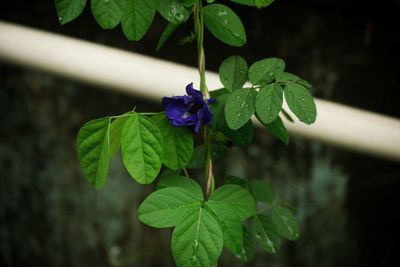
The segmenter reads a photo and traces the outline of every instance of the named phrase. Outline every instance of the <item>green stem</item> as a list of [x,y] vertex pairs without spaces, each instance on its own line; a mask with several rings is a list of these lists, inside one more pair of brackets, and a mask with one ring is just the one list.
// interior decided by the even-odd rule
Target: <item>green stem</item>
[[[208,89],[206,85],[205,68],[205,56],[203,44],[204,36],[204,25],[203,20],[202,1],[200,0],[194,6],[194,15],[195,33],[197,42],[198,62],[198,67],[200,78],[200,90],[202,93],[204,98],[208,99],[210,96]],[[214,178],[212,172],[211,144],[211,138],[210,129],[208,126],[204,126],[204,135],[203,135],[206,152],[206,164],[205,168],[204,173],[206,180],[206,195],[207,197],[213,192],[214,188]]]
[[189,178],[190,177],[188,172],[186,168],[183,168],[183,171],[186,177]]

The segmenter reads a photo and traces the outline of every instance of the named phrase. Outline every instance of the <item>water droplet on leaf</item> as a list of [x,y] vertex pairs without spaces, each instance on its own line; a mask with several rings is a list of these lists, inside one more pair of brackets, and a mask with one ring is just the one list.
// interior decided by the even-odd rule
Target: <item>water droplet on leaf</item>
[[184,15],[181,13],[177,13],[176,15],[176,19],[179,21],[183,21],[184,19]]
[[274,247],[274,245],[271,240],[267,240],[267,243],[269,247],[270,247],[272,252],[275,253],[276,251]]
[[191,264],[194,265],[196,264],[197,258],[196,256],[192,256],[191,259]]
[[193,254],[196,254],[199,247],[199,244],[198,240],[194,240],[192,247],[193,249]]
[[227,15],[227,11],[223,10],[224,11],[218,11],[217,16],[223,16]]

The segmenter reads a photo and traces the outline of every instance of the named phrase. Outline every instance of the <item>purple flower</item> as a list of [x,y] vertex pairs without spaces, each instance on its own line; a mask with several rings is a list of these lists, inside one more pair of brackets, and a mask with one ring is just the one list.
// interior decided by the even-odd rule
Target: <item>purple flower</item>
[[193,88],[193,83],[191,83],[186,86],[187,95],[181,96],[167,97],[163,97],[162,103],[165,108],[167,116],[169,119],[172,125],[177,127],[182,126],[189,126],[193,133],[198,133],[202,124],[205,125],[209,125],[212,119],[212,114],[208,105],[209,104],[214,102],[213,97],[206,101],[203,97],[200,91]]

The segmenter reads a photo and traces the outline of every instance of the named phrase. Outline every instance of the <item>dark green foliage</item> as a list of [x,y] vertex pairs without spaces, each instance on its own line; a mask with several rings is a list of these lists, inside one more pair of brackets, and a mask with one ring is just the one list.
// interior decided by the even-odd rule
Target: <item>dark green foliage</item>
[[[312,87],[299,77],[285,71],[285,62],[278,58],[267,58],[257,61],[248,67],[246,60],[238,55],[227,58],[219,67],[219,77],[224,87],[212,94],[216,101],[211,108],[214,118],[202,123],[210,126],[204,130],[205,145],[200,145],[193,149],[193,136],[187,127],[176,127],[182,119],[189,121],[195,114],[199,119],[201,112],[208,112],[209,104],[202,98],[208,94],[203,82],[201,86],[202,97],[199,92],[173,98],[175,111],[171,110],[148,117],[150,113],[131,112],[118,116],[112,116],[90,121],[82,127],[78,134],[77,143],[78,156],[87,179],[97,188],[103,188],[108,174],[109,158],[121,149],[122,162],[133,179],[141,184],[148,184],[160,177],[157,189],[144,200],[138,211],[139,219],[144,223],[156,228],[175,227],[172,236],[172,255],[178,267],[190,266],[209,267],[217,262],[224,246],[244,263],[253,257],[255,239],[268,253],[277,253],[282,239],[296,240],[299,235],[299,226],[292,212],[283,206],[270,186],[263,181],[255,180],[248,182],[234,178],[229,184],[216,188],[211,166],[213,161],[224,154],[229,146],[245,147],[252,142],[254,131],[252,120],[253,115],[275,136],[287,145],[289,139],[287,131],[279,115],[282,110],[284,117],[291,118],[282,108],[284,99],[292,112],[300,121],[310,125],[316,119],[316,106],[308,90]],[[104,29],[112,29],[121,23],[122,31],[131,42],[141,40],[152,24],[155,14],[159,13],[168,23],[160,38],[156,49],[159,50],[180,25],[187,22],[193,13],[195,23],[194,32],[183,39],[182,44],[196,39],[200,54],[203,48],[203,27],[207,28],[217,39],[230,46],[243,46],[246,42],[246,34],[244,26],[237,14],[229,7],[211,0],[203,7],[201,1],[183,0],[109,0],[105,1],[91,0],[91,10],[96,21]],[[55,1],[61,25],[67,23],[79,16],[86,4],[84,0]],[[188,176],[186,168],[199,168],[206,167],[207,189],[204,194],[198,184],[190,178],[178,175],[182,171]],[[234,0],[235,3],[260,8],[269,6],[274,0]],[[204,107],[197,109],[195,97],[201,97]],[[168,171],[159,176],[163,164]],[[268,209],[256,210],[257,203]],[[171,124],[171,112],[179,114],[173,116],[175,121]],[[200,56],[200,66],[204,59]]]

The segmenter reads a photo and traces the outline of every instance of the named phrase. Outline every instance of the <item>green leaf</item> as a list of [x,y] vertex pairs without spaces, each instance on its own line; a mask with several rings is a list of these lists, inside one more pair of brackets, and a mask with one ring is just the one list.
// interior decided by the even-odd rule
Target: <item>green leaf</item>
[[198,2],[198,0],[178,0],[183,3],[184,6],[189,7],[193,6],[194,4]]
[[110,140],[110,147],[109,152],[110,156],[111,156],[115,155],[118,151],[120,147],[120,142],[122,130],[124,125],[127,118],[127,116],[123,116],[118,118],[113,121],[112,122],[110,126],[109,136]]
[[290,210],[282,206],[277,206],[279,207],[273,207],[272,212],[272,220],[276,227],[276,231],[280,236],[289,240],[297,240],[299,236],[299,225],[297,220],[294,216]]
[[252,123],[250,119],[245,125],[236,130],[232,130],[226,127],[223,131],[226,136],[232,141],[235,146],[240,147],[244,147],[248,146],[252,142],[254,134],[254,128]]
[[247,79],[248,71],[248,67],[246,61],[242,57],[238,56],[231,56],[224,60],[219,69],[219,77],[222,83],[227,90],[231,92],[242,87]]
[[158,12],[169,22],[176,25],[183,23],[189,18],[191,11],[185,7],[185,5],[177,0],[156,0],[156,4]]
[[234,2],[238,4],[249,6],[255,6],[255,4],[254,0],[231,0],[229,1]]
[[191,32],[190,35],[184,37],[179,40],[178,41],[178,45],[182,46],[188,44],[192,43],[195,39],[195,37],[194,33]]
[[175,32],[179,25],[174,25],[176,24],[169,23],[164,30],[157,44],[156,51],[158,52],[160,49],[174,32]]
[[305,87],[310,89],[312,87],[311,84],[297,76],[297,75],[288,72],[284,72],[278,75],[277,74],[276,80],[280,82],[294,82],[304,86]]
[[[215,102],[211,106],[211,111],[213,115],[212,123],[212,127],[215,129],[219,129],[225,126],[226,125],[225,120],[225,105],[227,100],[229,96],[229,94],[224,94],[217,96],[212,96],[215,98]],[[223,89],[222,91],[223,93],[225,89]]]
[[190,178],[182,176],[176,175],[172,175],[170,176],[164,176],[160,179],[158,185],[157,183],[157,188],[175,187],[179,187],[184,189],[190,192],[196,197],[199,199],[203,199],[203,193],[201,188],[197,182]]
[[246,42],[246,35],[244,27],[239,17],[235,14],[233,10],[226,6],[221,4],[211,4],[204,7],[203,10],[204,23],[208,30],[217,38],[223,42],[229,45],[234,46],[243,46]]
[[315,122],[317,114],[316,107],[312,96],[308,90],[300,84],[292,83],[287,83],[284,91],[285,99],[291,111],[295,114],[298,119],[306,124],[311,124]]
[[243,225],[243,248],[240,254],[236,255],[239,259],[241,261],[245,263],[251,261],[253,257],[254,253],[254,238],[249,228]]
[[259,118],[259,120],[264,127],[266,127],[269,132],[273,135],[279,139],[285,144],[289,144],[289,135],[287,130],[282,121],[280,117],[278,116],[274,121],[268,124],[264,124]]
[[238,254],[242,251],[243,247],[243,231],[241,222],[240,218],[236,215],[236,211],[235,207],[230,206],[226,206],[226,209],[222,210],[214,210],[212,205],[208,205],[208,202],[206,202],[205,205],[206,210],[210,212],[216,220],[223,234],[224,246],[228,248],[233,254]]
[[259,119],[264,123],[268,124],[275,120],[278,116],[281,110],[283,101],[283,90],[281,86],[275,83],[273,84],[269,84],[261,88],[257,96],[255,104],[255,109]]
[[139,219],[144,223],[150,226],[158,228],[171,227],[179,225],[188,214],[200,208],[203,198],[200,198],[189,191],[178,187],[170,187],[158,190],[149,195],[141,204],[138,211]]
[[272,254],[276,254],[281,245],[281,240],[278,235],[276,231],[275,226],[271,220],[271,219],[264,215],[260,214],[253,217],[252,223],[252,231],[256,239],[264,250],[269,253],[274,253]]
[[272,204],[276,196],[276,194],[270,185],[265,182],[266,181],[257,180],[253,180],[249,182],[250,190],[255,199],[259,201],[267,203]]
[[283,100],[283,90],[280,85],[276,84],[269,84],[261,88],[257,97],[255,107],[257,116],[260,121],[265,124],[269,124],[277,118],[280,111],[281,111]]
[[130,41],[137,41],[141,39],[147,31],[151,25],[155,15],[156,9],[154,0],[127,0],[125,12],[122,18],[122,28],[125,35]]
[[294,122],[294,120],[291,116],[286,110],[282,108],[282,113],[287,120],[292,123]]
[[159,172],[162,164],[163,152],[163,138],[159,129],[155,123],[150,119],[140,114],[134,113],[126,119],[121,136],[121,143],[122,159],[125,167],[133,178],[140,184],[146,184],[150,183],[155,179]]
[[276,76],[282,73],[285,67],[285,63],[282,59],[276,58],[267,58],[258,61],[252,64],[249,69],[249,80],[250,80],[252,84],[257,85],[262,84],[266,84],[274,81]]
[[165,169],[161,171],[158,177],[160,180],[164,178],[164,177],[171,176],[179,176],[181,170],[172,170],[167,168],[163,168]]
[[237,130],[238,129],[248,122],[248,121],[255,112],[255,102],[257,91],[253,89],[242,88],[235,91],[230,95],[225,106],[225,116],[228,127],[233,130]]
[[164,164],[169,168],[175,170],[181,169],[187,166],[191,160],[193,149],[193,136],[189,129],[185,127],[174,127],[166,116],[162,116],[164,117],[156,123],[161,131],[164,141],[164,153],[162,159]]
[[254,0],[255,5],[259,8],[260,8],[266,7],[270,5],[275,1],[273,0]]
[[91,0],[91,9],[94,17],[98,24],[104,29],[112,29],[117,26],[120,22],[123,15],[126,3],[126,0]]
[[[191,169],[197,169],[201,168],[205,166],[206,153],[204,145],[199,145],[194,149],[191,161],[187,167]],[[211,146],[211,155],[213,160],[219,159],[220,158],[226,153],[227,149],[226,147],[218,144],[212,143]]]
[[110,118],[106,117],[90,121],[83,125],[79,131],[77,137],[77,151],[79,160],[85,176],[88,181],[98,189],[102,188],[105,184],[108,173],[109,165],[109,136]]
[[196,147],[195,146],[193,153],[192,158],[188,166],[187,167],[191,169],[198,169],[204,167],[206,158],[206,153],[204,145],[200,145]]
[[199,208],[187,216],[174,230],[172,236],[172,253],[177,267],[208,267],[215,264],[222,251],[223,241],[223,236],[221,230],[216,221],[208,211],[203,208]]
[[157,113],[153,115],[150,117],[153,122],[158,126],[158,124],[165,118],[165,114],[164,112],[161,112]]
[[228,209],[230,210],[234,209],[239,219],[243,220],[255,214],[255,206],[256,204],[254,199],[248,191],[242,187],[237,185],[228,184],[220,187],[213,192],[207,201],[207,205],[213,209],[216,213],[221,214],[225,214]]
[[248,182],[244,179],[236,176],[229,175],[231,176],[227,176],[225,180],[225,184],[231,184],[238,185],[242,187],[247,189],[248,188],[247,183]]
[[85,7],[87,1],[85,0],[55,0],[55,4],[59,22],[62,26],[63,25],[73,20],[80,15],[83,11]]
[[[223,88],[219,88],[221,89],[218,89],[211,91],[210,92],[211,97],[215,98],[219,97],[223,95],[229,94],[230,93],[227,89]],[[212,106],[214,104],[213,102]]]

